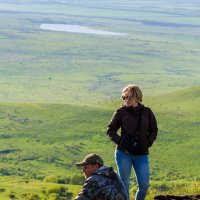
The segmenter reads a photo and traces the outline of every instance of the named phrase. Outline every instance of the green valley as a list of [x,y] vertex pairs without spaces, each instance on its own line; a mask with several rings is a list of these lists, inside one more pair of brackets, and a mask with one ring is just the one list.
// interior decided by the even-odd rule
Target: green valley
[[[0,132],[0,200],[18,199],[23,200],[35,200],[44,199],[53,200],[66,198],[71,199],[79,192],[84,179],[81,171],[73,165],[89,153],[95,152],[100,154],[105,160],[106,165],[112,166],[116,169],[114,158],[115,145],[109,140],[106,134],[107,125],[113,113],[121,104],[120,97],[121,89],[130,82],[140,85],[144,95],[144,104],[152,109],[156,115],[159,128],[158,138],[150,151],[151,183],[147,200],[152,200],[156,194],[193,194],[200,193],[200,152],[199,148],[200,84],[200,17],[199,13],[200,7],[198,1],[174,0],[128,0],[120,1],[112,0],[108,1],[100,0],[68,0],[0,0]],[[65,25],[76,26],[101,32],[125,33],[127,35],[108,35],[41,29],[41,24]],[[136,182],[133,174],[131,184],[131,200],[136,189]]]
[[[118,99],[120,89],[128,83],[133,82],[141,85],[146,95],[152,95],[152,91],[156,95],[200,84],[199,69],[199,41],[200,21],[196,10],[199,6],[192,2],[183,1],[180,7],[179,1],[155,2],[139,0],[133,2],[129,0],[120,3],[113,0],[108,2],[100,0],[90,1],[83,0],[79,1],[47,1],[20,1],[16,3],[1,0],[0,4],[2,20],[0,22],[1,29],[0,34],[0,92],[0,102],[19,102],[81,104],[88,104]],[[44,23],[49,24],[60,24],[79,25],[98,30],[123,33],[127,36],[112,36],[87,34],[42,30],[39,26]]]

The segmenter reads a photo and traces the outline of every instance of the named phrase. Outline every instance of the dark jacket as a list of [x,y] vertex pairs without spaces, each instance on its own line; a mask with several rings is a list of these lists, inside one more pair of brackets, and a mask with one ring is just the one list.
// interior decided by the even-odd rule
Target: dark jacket
[[112,167],[107,167],[103,166],[94,172],[85,182],[82,190],[81,191],[75,199],[76,200],[128,200],[125,190],[124,186],[116,172],[114,171]]
[[[108,126],[107,134],[108,134],[111,139],[112,140],[117,144],[117,148],[123,150],[121,146],[120,145],[120,141],[124,134],[126,134],[134,136],[137,126],[140,112],[142,107],[143,107],[141,122],[139,129],[139,133],[138,136],[140,141],[143,146],[142,150],[141,150],[136,154],[148,154],[148,148],[152,145],[156,138],[158,129],[157,127],[157,123],[154,115],[150,108],[144,106],[140,104],[136,107],[129,106],[131,107],[123,106],[116,110]],[[121,135],[118,135],[117,132],[121,127]]]

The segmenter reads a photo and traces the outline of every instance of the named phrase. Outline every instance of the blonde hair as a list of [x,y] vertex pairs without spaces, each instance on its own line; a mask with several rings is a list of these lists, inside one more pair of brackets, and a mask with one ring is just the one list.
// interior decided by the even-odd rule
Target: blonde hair
[[134,84],[130,84],[126,86],[125,86],[122,91],[122,96],[123,94],[123,93],[127,91],[131,91],[134,96],[136,97],[139,102],[142,102],[143,98],[143,95],[141,90],[138,85]]

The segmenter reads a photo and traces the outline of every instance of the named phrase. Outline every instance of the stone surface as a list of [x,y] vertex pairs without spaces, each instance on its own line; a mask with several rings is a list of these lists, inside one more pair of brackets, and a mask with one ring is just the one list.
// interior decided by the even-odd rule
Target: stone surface
[[159,196],[155,196],[154,199],[155,200],[200,200],[200,195],[189,195],[181,196],[167,195],[157,195]]

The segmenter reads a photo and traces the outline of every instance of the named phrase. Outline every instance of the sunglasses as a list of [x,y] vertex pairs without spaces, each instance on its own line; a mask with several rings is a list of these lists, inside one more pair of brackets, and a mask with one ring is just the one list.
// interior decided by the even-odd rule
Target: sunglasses
[[136,95],[132,94],[131,95],[123,96],[122,95],[122,100],[125,100],[123,101],[128,100],[129,100]]

